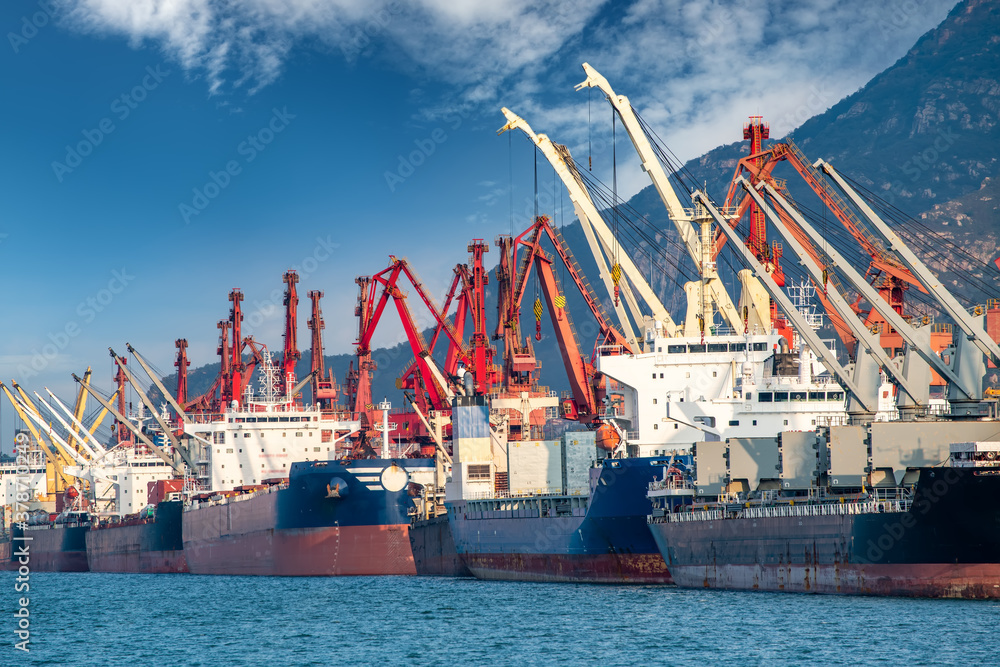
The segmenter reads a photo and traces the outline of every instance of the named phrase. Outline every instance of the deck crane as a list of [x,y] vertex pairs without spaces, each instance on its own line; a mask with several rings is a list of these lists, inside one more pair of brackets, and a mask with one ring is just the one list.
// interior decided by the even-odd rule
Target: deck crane
[[[12,381],[12,387],[19,395],[21,405],[34,415],[41,418],[41,413],[26,392],[16,381]],[[71,458],[75,461],[78,456],[85,455],[86,451],[81,454],[81,448],[79,442],[71,436],[68,445],[71,449],[64,452],[64,459]],[[78,394],[74,408],[74,414],[78,419],[82,419],[84,409],[81,405],[85,406],[85,401],[82,403]],[[106,413],[102,412],[101,416],[92,428],[91,434],[95,431]],[[83,376],[89,380],[92,374],[92,371],[89,367]],[[39,423],[49,433],[51,430],[46,423]],[[57,451],[60,450],[60,446],[53,443]],[[112,397],[112,401],[118,395],[118,391]],[[65,459],[63,463],[69,463]]]
[[[174,344],[178,351],[176,360],[173,365],[177,368],[177,379],[176,400],[179,405],[175,409],[178,413],[178,419],[184,411],[183,406],[187,401],[188,390],[187,375],[190,364],[187,358],[187,351],[188,343],[186,339],[177,339]],[[134,352],[130,351],[134,357]]]
[[282,361],[282,386],[285,392],[296,384],[295,375],[295,365],[302,356],[297,346],[297,318],[298,298],[296,285],[299,281],[299,277],[296,271],[290,270],[283,275],[283,282],[287,285],[283,302],[285,309],[284,346]]
[[[106,449],[86,429],[76,417],[52,392],[44,388],[59,409],[71,420],[72,425],[66,422],[57,410],[36,392],[32,392],[38,401],[61,425],[67,434],[75,434],[79,428],[86,435],[86,439],[77,438],[70,435],[73,441],[77,441],[78,450],[86,459],[95,460],[106,454]],[[90,440],[89,444],[84,440]],[[72,440],[69,445],[73,446]]]
[[156,406],[151,402],[146,393],[139,384],[135,382],[134,375],[127,366],[126,360],[115,353],[113,349],[109,347],[109,352],[121,372],[127,376],[138,396],[171,444],[191,470],[195,470],[196,466],[186,445],[182,444],[173,431],[160,414]]
[[323,409],[331,409],[338,399],[339,390],[331,370],[325,372],[323,353],[322,331],[325,326],[320,306],[320,300],[325,294],[321,291],[314,290],[307,293],[311,301],[311,317],[308,322],[308,326],[311,332],[311,368],[312,376],[311,380],[312,402]]
[[[595,368],[582,354],[569,313],[564,306],[564,298],[560,296],[560,287],[552,267],[554,260],[541,247],[542,239],[547,238],[596,319],[599,328],[598,345],[605,345],[631,352],[632,348],[622,333],[609,323],[598,300],[580,273],[562,237],[551,225],[546,216],[538,216],[531,227],[514,239],[503,237],[497,241],[503,255],[498,272],[500,286],[498,334],[505,339],[505,371],[506,387],[509,391],[523,388],[526,368],[518,366],[520,357],[529,357],[534,370],[533,355],[527,340],[524,348],[520,348],[520,309],[531,269],[535,270],[546,298],[547,307],[570,383],[573,400],[562,404],[565,418],[590,422],[597,417],[600,400]],[[516,276],[507,277],[512,267],[521,267]],[[522,247],[524,251],[522,258],[517,255]]]
[[[371,356],[370,346],[363,348],[358,344],[356,348],[357,364],[355,369],[353,360],[349,365],[345,380],[345,393],[348,399],[350,409],[357,414],[364,427],[372,427],[373,423],[369,418],[374,407],[372,402],[371,391],[372,376],[377,367]],[[358,342],[362,340],[369,327],[371,315],[369,299],[371,276],[359,276],[354,280],[358,287],[358,298],[355,310],[358,326]]]
[[[0,385],[34,437],[47,456],[47,490],[51,489],[49,495],[55,495],[56,511],[62,511],[66,488],[71,487],[71,479],[77,479],[84,484],[94,481],[77,473],[89,466],[92,461],[99,460],[106,450],[92,437],[107,413],[103,410],[89,430],[77,419],[74,413],[50,392],[52,397],[64,414],[74,422],[74,427],[70,427],[53,408],[36,393],[37,400],[59,420],[69,441],[63,438],[40,413],[23,388],[14,383],[17,396],[0,383]],[[77,428],[95,444],[93,448],[74,440],[70,433],[75,433]]]
[[855,383],[850,373],[839,364],[834,353],[827,347],[799,313],[789,298],[782,290],[766,267],[756,256],[748,246],[744,245],[736,235],[735,229],[731,227],[723,216],[706,195],[697,189],[692,195],[693,203],[702,205],[717,222],[721,231],[726,235],[760,279],[770,294],[790,319],[798,333],[821,362],[839,381],[843,387],[852,394],[848,413],[865,419],[875,413],[878,404],[871,399],[870,393]]
[[[126,343],[126,349],[139,364],[166,401],[167,401],[177,414],[179,419],[184,423],[191,423],[191,419],[182,406],[184,404],[179,399],[172,396],[151,366],[138,352],[130,343]],[[154,410],[150,408],[151,412]]]
[[[928,402],[928,387],[929,375],[918,370],[912,362],[902,369],[893,361],[882,347],[876,333],[870,331],[857,316],[836,284],[823,274],[823,269],[808,250],[808,237],[805,245],[784,221],[790,216],[802,231],[811,227],[794,208],[789,207],[779,193],[761,183],[757,187],[766,187],[773,193],[773,200],[785,211],[786,215],[778,215],[749,181],[741,176],[738,183],[753,199],[758,209],[767,216],[792,249],[816,285],[824,285],[826,299],[868,354],[856,354],[854,379],[873,400],[878,400],[874,395],[878,388],[877,375],[871,365],[876,363],[899,384],[909,398],[898,402],[899,406],[926,406]],[[871,289],[867,282],[859,279],[859,287]]]
[[[834,249],[830,248],[826,251],[833,264],[833,269],[842,275],[862,296],[870,302],[875,310],[889,322],[908,345],[907,356],[904,360],[904,374],[911,383],[916,396],[907,392],[915,402],[903,402],[903,407],[917,406],[926,403],[926,394],[921,387],[929,377],[929,373],[922,370],[918,360],[931,367],[950,382],[954,391],[961,392],[963,400],[975,401],[981,393],[980,381],[973,381],[954,372],[934,350],[927,327],[919,329],[912,326],[887,302],[878,295],[875,288]],[[792,207],[772,185],[763,182],[762,187],[772,200],[791,215],[797,215]],[[822,244],[823,236],[798,215],[800,228],[814,244]]]
[[[407,280],[454,345],[464,349],[463,343],[429,296],[405,260],[390,256],[390,266],[371,277],[358,278],[360,293],[356,312],[359,318],[359,337],[357,343],[358,369],[349,373],[349,388],[352,392],[353,409],[366,415],[367,426],[373,425],[375,408],[372,403],[370,385],[374,364],[371,360],[371,341],[390,297],[395,305],[415,359],[417,371],[416,386],[420,390],[414,398],[423,411],[447,409],[443,388],[439,387],[432,374],[427,367],[423,352],[430,352],[408,306],[407,297],[400,286],[403,279]],[[490,362],[484,370],[485,376],[477,379],[477,385],[488,387],[492,381],[491,374],[495,372]]]
[[47,495],[53,499],[61,497],[66,488],[71,485],[70,478],[64,471],[64,467],[71,464],[68,459],[57,446],[52,446],[45,440],[33,421],[26,413],[29,409],[20,402],[4,384],[0,381],[0,390],[5,394],[23,423],[46,456]]
[[[474,283],[473,274],[467,264],[457,264],[454,270],[454,275],[441,310],[441,316],[436,325],[427,349],[434,350],[444,328],[443,323],[446,319],[453,303],[456,307],[452,328],[457,340],[464,341],[465,324],[473,309],[474,299]],[[442,377],[455,375],[459,361],[464,361],[462,348],[450,339],[444,365]],[[401,385],[412,386],[414,374],[418,372],[415,359],[401,376]]]
[[[743,331],[744,322],[718,275],[716,263],[711,255],[712,233],[712,219],[707,216],[697,219],[693,215],[694,209],[683,207],[627,97],[615,93],[607,79],[586,62],[582,66],[588,77],[574,88],[598,87],[604,93],[621,120],[642,162],[642,169],[647,173],[659,195],[689,255],[702,279],[685,284],[688,306],[684,329],[686,335],[695,335],[699,328],[698,316],[706,323],[713,322],[716,308],[730,327],[737,331]],[[744,282],[751,280],[757,282],[748,272],[741,272],[740,278]],[[751,293],[763,289],[756,284]]]
[[[221,362],[219,380],[217,385],[219,390],[219,405],[213,406],[213,410],[220,411],[226,409],[234,403],[240,404],[244,393],[253,375],[253,367],[249,368],[243,358],[245,348],[251,339],[242,337],[242,323],[244,318],[241,304],[245,297],[239,288],[234,288],[230,293],[228,298],[231,304],[229,321],[219,321],[220,343],[218,350]],[[226,339],[231,333],[231,342]]]
[[[434,350],[440,337],[448,323],[448,315],[454,302],[455,312],[451,326],[454,335],[449,337],[449,343],[442,371],[433,374],[439,385],[449,393],[448,378],[455,378],[458,373],[458,364],[462,363],[472,382],[472,392],[480,394],[490,394],[494,389],[494,385],[503,382],[494,362],[496,352],[486,328],[485,289],[488,282],[488,273],[483,261],[483,256],[488,250],[488,245],[481,239],[474,239],[467,248],[471,261],[466,264],[456,264],[454,274],[427,350]],[[420,371],[415,359],[401,376],[401,388],[415,388],[415,376]],[[464,347],[466,323],[471,320],[473,329],[468,346]],[[436,366],[431,359],[427,359],[428,370],[435,371]],[[412,395],[407,399],[416,405]]]
[[[615,260],[617,241],[593,203],[566,147],[554,143],[545,134],[536,134],[525,121],[507,108],[501,109],[508,121],[497,134],[516,128],[523,131],[547,158],[566,187],[598,267],[601,278],[610,295],[614,295],[616,286],[621,288],[623,299],[638,326],[645,321],[632,289],[643,299],[650,310],[654,324],[662,327],[665,335],[672,337],[678,333],[677,327],[668,312],[627,253],[623,253],[610,271],[603,254]],[[616,299],[615,310],[627,341],[633,349],[639,349],[639,341],[624,308]],[[617,286],[615,277],[620,274],[627,279]]]
[[[855,213],[834,190],[793,141],[787,139],[744,157],[738,163],[724,205],[736,209],[736,214],[728,219],[732,227],[754,203],[750,196],[740,197],[742,190],[736,183],[742,174],[753,184],[763,181],[780,192],[787,192],[785,182],[772,176],[774,169],[781,161],[787,161],[806,184],[820,199],[871,258],[867,272],[870,284],[877,289],[881,299],[889,304],[896,313],[902,315],[905,308],[905,292],[911,285],[926,293],[924,286],[862,223]],[[888,326],[886,319],[874,305],[866,312],[859,306],[860,298],[852,304],[853,311],[865,314],[867,328],[881,330],[881,347],[892,350],[902,348],[902,338]],[[830,314],[830,321],[850,353],[854,354],[855,340],[847,325],[827,300],[821,288],[816,293]],[[944,331],[932,332],[932,346],[939,351],[950,345],[950,334]],[[793,220],[780,207],[777,212],[802,243],[806,239]],[[817,248],[826,247],[824,243],[817,246],[807,245],[814,260],[824,266],[828,261]],[[712,253],[716,256],[727,239],[719,232]]]
[[90,382],[73,374],[74,380],[81,385],[121,423],[125,424],[132,434],[162,460],[173,468],[179,476],[184,476],[184,467],[178,463],[151,440],[123,414],[113,407],[110,402],[103,398],[97,390],[93,388]]
[[224,410],[219,397],[220,389],[229,376],[229,345],[228,341],[229,321],[223,320],[217,323],[220,335],[217,351],[220,361],[220,371],[208,389],[202,394],[193,398],[188,398],[187,385],[187,368],[190,364],[186,354],[187,340],[180,339],[174,343],[178,350],[175,365],[178,369],[177,400],[182,412],[194,420],[198,414],[211,413],[219,413]]
[[996,364],[1000,366],[1000,347],[985,331],[981,321],[982,313],[970,315],[932,272],[899,238],[832,166],[819,159],[812,167],[822,169],[869,220],[899,258],[901,263],[918,282],[918,287],[933,296],[966,334],[969,341]]
[[24,414],[43,430],[48,438],[63,454],[64,469],[70,465],[74,464],[86,465],[89,459],[85,452],[78,451],[64,439],[60,437],[56,431],[48,421],[44,419],[34,404],[27,403],[22,397],[18,397],[19,404]]

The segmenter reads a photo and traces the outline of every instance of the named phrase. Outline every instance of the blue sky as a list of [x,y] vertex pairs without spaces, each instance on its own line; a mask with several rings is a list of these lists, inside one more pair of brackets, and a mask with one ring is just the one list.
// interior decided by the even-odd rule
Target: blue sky
[[[0,88],[3,92],[0,161],[0,254],[4,279],[0,332],[0,377],[69,397],[75,389],[69,374],[93,365],[98,385],[111,387],[112,365],[106,349],[132,343],[166,373],[171,372],[175,338],[187,337],[193,366],[215,361],[216,322],[227,317],[229,289],[243,288],[249,333],[281,351],[281,274],[290,267],[301,270],[300,292],[323,289],[327,352],[347,352],[354,338],[355,276],[382,270],[389,254],[407,256],[438,299],[472,238],[492,239],[510,229],[512,199],[516,231],[530,224],[533,152],[521,136],[496,138],[505,105],[582,158],[592,144],[595,173],[610,183],[610,107],[594,94],[588,126],[588,93],[572,91],[587,60],[633,103],[684,160],[737,138],[745,116],[762,112],[778,137],[858,88],[898,58],[952,8],[950,0],[755,2],[453,2],[426,0],[413,3],[299,0],[10,0],[0,5]],[[619,194],[632,195],[647,184],[625,142],[618,147]],[[1,408],[3,450],[8,452],[13,412],[8,404]],[[306,308],[302,308],[299,338],[307,347]],[[551,171],[542,163],[539,177],[551,182]],[[396,342],[399,332],[388,331],[381,342]]]

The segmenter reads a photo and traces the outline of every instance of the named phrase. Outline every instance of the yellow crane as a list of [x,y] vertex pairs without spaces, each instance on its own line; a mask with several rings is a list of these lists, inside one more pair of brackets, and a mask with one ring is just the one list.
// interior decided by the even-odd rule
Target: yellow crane
[[[47,496],[44,500],[53,501],[71,485],[73,477],[64,472],[67,466],[75,466],[81,458],[89,458],[87,448],[81,447],[78,439],[79,430],[76,424],[81,423],[86,409],[87,393],[81,388],[74,404],[74,411],[75,422],[70,427],[70,432],[66,442],[72,447],[72,451],[64,451],[62,445],[55,439],[46,437],[36,424],[39,420],[44,420],[41,413],[24,390],[16,381],[12,381],[12,386],[17,393],[16,397],[4,384],[0,382],[0,388],[14,407],[19,416],[46,456],[46,490]],[[105,407],[91,426],[87,429],[90,435],[94,434],[109,412]],[[84,375],[88,380],[93,371],[89,366]],[[29,410],[34,414],[34,420],[24,411]],[[112,395],[111,401],[115,400],[117,392]]]
[[8,398],[21,420],[29,431],[35,441],[45,454],[46,458],[46,497],[39,499],[43,501],[54,502],[56,498],[64,492],[67,487],[71,485],[70,478],[64,473],[63,469],[67,462],[57,447],[54,451],[36,427],[33,422],[24,412],[19,401],[4,384],[0,381],[0,389]]

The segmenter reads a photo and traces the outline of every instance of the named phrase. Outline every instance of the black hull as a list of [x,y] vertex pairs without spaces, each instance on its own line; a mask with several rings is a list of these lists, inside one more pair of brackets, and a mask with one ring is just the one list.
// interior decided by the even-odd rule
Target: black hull
[[680,586],[756,590],[935,597],[1000,598],[1000,476],[969,468],[929,468],[921,470],[913,501],[906,511],[881,511],[853,514],[845,512],[844,504],[825,508],[833,514],[823,515],[824,505],[789,507],[790,516],[765,516],[652,523],[651,529],[676,583]]

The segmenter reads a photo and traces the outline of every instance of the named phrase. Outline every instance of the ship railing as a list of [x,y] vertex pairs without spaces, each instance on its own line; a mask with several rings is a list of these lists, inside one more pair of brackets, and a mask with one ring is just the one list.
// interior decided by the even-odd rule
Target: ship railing
[[246,501],[259,496],[271,493],[288,488],[288,482],[269,485],[265,488],[260,489],[250,492],[231,495],[226,495],[220,494],[205,500],[194,500],[186,509],[195,509],[201,507],[208,507]]
[[745,507],[737,511],[731,511],[725,508],[698,510],[664,515],[660,521],[678,522],[687,521],[706,521],[726,519],[757,519],[791,517],[860,515],[883,513],[900,513],[909,511],[913,501],[906,499],[838,503],[834,502],[814,504]]
[[597,347],[597,356],[616,356],[630,354],[629,350],[621,345],[602,345]]
[[694,488],[692,483],[688,480],[674,476],[668,476],[668,480],[655,480],[648,483],[647,489],[649,492],[663,490],[691,490]]
[[724,509],[715,509],[713,510],[700,510],[667,514],[660,519],[671,522],[702,521],[721,520],[729,517],[728,512]]

